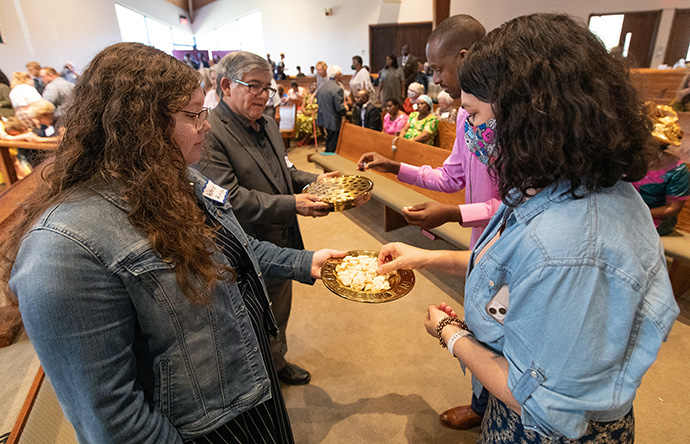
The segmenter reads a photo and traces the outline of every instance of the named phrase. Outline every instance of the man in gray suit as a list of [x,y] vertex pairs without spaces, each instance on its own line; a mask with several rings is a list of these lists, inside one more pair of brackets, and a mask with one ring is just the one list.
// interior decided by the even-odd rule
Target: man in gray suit
[[344,105],[344,91],[340,80],[342,77],[342,70],[338,65],[329,66],[327,72],[328,78],[317,90],[316,97],[318,105],[317,118],[317,125],[326,128],[326,152],[335,152],[341,125],[342,117],[346,115],[346,109]]
[[405,43],[402,47],[401,52],[402,55],[398,57],[398,65],[403,71],[405,78],[405,90],[412,83],[414,82],[418,71],[418,58],[415,56],[410,54],[409,45]]
[[[327,206],[314,195],[298,194],[305,185],[332,174],[317,175],[298,170],[288,160],[278,126],[272,119],[267,119],[262,115],[267,102],[276,92],[271,86],[271,66],[266,60],[252,53],[237,51],[226,55],[219,63],[217,69],[217,93],[221,99],[218,106],[211,111],[208,119],[211,126],[206,138],[207,158],[201,160],[196,167],[212,181],[226,189],[235,214],[248,234],[260,240],[269,241],[279,246],[304,249],[296,214],[316,217],[328,215]],[[272,352],[280,380],[285,383],[295,385],[309,383],[310,375],[307,371],[285,361],[287,349],[285,333],[290,311],[292,295],[292,281],[265,279],[274,314],[280,331],[277,339],[271,342]]]

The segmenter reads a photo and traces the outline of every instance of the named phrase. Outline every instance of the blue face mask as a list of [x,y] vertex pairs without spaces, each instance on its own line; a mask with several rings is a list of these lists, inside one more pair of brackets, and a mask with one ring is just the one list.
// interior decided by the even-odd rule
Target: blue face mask
[[498,146],[496,138],[496,119],[491,119],[481,125],[475,126],[471,125],[466,119],[465,124],[464,135],[466,143],[469,149],[477,158],[481,163],[487,166],[494,163],[498,154]]

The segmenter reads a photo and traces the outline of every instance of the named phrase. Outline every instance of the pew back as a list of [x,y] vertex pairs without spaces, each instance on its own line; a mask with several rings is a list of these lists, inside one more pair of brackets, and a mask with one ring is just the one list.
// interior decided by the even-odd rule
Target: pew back
[[[356,163],[362,154],[373,151],[393,160],[414,165],[429,165],[433,167],[439,167],[450,154],[448,150],[405,139],[401,136],[397,137],[357,126],[343,121],[338,142],[337,154],[344,158]],[[446,193],[424,189],[411,185],[400,183],[405,186],[439,202],[450,204],[464,204],[464,191],[453,193]],[[376,173],[395,181],[397,180],[393,174],[383,173]]]
[[630,71],[631,81],[641,95],[644,101],[651,101],[658,104],[669,104],[676,95],[678,87],[687,71],[680,69],[668,69],[662,70],[641,68],[643,69],[633,69]]

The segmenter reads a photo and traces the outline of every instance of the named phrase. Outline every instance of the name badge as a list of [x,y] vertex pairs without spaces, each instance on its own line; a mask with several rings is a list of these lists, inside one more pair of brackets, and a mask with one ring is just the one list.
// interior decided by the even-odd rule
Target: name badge
[[284,157],[287,168],[291,168],[295,166],[294,165],[289,159],[288,156],[286,156]]
[[228,190],[225,189],[217,185],[210,180],[208,180],[205,185],[203,191],[203,196],[220,203],[224,204],[226,200],[227,196]]

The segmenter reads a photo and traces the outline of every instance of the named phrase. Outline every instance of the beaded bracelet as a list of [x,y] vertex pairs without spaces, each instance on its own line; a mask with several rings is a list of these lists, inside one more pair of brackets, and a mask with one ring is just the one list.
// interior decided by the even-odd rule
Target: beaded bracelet
[[468,330],[466,324],[457,317],[444,317],[439,323],[436,328],[437,334],[438,339],[440,344],[443,348],[447,347],[443,339],[441,334],[444,327],[452,323],[455,323],[459,325],[462,330]]

